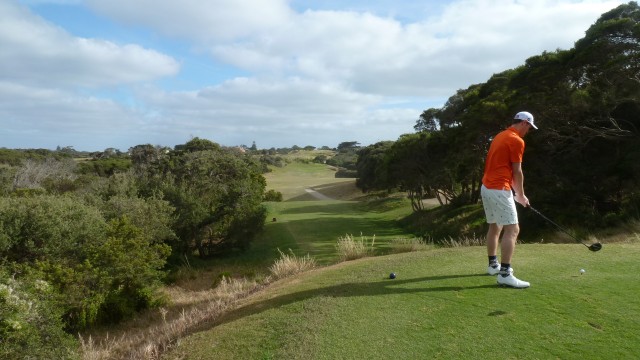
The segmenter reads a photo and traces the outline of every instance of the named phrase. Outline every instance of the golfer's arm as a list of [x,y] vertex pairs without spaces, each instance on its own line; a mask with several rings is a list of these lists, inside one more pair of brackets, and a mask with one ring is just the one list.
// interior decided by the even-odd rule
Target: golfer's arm
[[512,183],[515,194],[521,195],[525,195],[524,192],[524,177],[522,169],[521,163],[512,163],[513,179],[513,183]]

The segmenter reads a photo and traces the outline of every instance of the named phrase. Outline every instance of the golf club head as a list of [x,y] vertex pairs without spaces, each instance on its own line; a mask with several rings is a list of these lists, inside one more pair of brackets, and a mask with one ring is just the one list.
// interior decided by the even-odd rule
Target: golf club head
[[589,246],[588,245],[589,250],[594,252],[598,251],[602,249],[602,244],[598,242],[599,243],[595,243]]

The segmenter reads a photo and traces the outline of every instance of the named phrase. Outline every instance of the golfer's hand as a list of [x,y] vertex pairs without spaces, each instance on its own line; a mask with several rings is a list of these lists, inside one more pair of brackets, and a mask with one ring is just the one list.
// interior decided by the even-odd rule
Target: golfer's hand
[[519,203],[525,207],[528,207],[530,203],[529,204],[529,200],[525,195],[517,194],[516,193],[514,200]]

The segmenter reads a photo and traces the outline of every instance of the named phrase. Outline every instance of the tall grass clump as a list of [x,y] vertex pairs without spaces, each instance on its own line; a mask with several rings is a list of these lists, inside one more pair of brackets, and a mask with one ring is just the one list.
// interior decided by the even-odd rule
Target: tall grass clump
[[343,237],[340,237],[336,246],[339,257],[341,261],[347,261],[366,257],[372,255],[374,251],[375,235],[372,238],[370,244],[365,236],[361,235],[359,240],[354,239],[353,235],[347,234]]
[[297,257],[290,248],[289,250],[289,254],[284,253],[278,249],[280,256],[269,269],[275,279],[279,279],[290,276],[312,269],[316,267],[316,260],[308,255],[301,257]]

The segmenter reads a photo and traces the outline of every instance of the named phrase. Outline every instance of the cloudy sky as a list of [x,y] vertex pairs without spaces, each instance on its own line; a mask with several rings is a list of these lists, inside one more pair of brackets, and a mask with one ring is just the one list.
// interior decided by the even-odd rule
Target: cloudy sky
[[625,1],[597,0],[315,0],[0,0],[0,148],[49,148],[72,146],[77,150],[96,151],[114,147],[123,151],[140,144],[175,146],[197,136],[228,146],[257,144],[258,148],[301,146],[335,146],[344,141],[357,141],[364,145],[383,140],[396,140],[400,134],[413,132],[413,125],[423,110],[442,106],[455,91],[487,80],[492,74],[521,65],[527,58],[546,50],[569,49],[602,14]]

